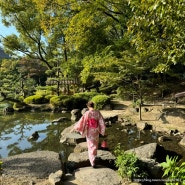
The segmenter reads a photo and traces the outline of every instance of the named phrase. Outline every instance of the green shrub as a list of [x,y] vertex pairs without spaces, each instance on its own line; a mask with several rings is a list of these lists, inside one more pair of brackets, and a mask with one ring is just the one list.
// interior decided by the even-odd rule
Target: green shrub
[[84,99],[88,102],[89,101],[95,96],[99,94],[100,93],[94,92],[83,92],[79,93],[75,93],[74,96],[75,97],[83,98]]
[[94,96],[91,100],[95,103],[95,108],[99,110],[103,109],[104,106],[110,103],[110,97],[106,95],[98,95]]
[[148,176],[147,172],[143,171],[144,167],[140,160],[138,159],[134,153],[127,153],[122,150],[121,151],[120,145],[117,145],[114,151],[114,153],[116,157],[115,163],[118,168],[118,174],[123,178],[128,178],[132,180],[135,179],[146,178]]
[[132,100],[133,98],[132,87],[126,86],[125,87],[121,86],[122,87],[118,87],[116,93],[117,91],[117,96],[123,100]]
[[44,97],[46,96],[40,95],[33,95],[31,96],[30,96],[24,99],[24,102],[27,104],[39,104],[48,103],[48,100]]
[[15,102],[13,105],[13,109],[19,111],[17,110],[24,109],[25,105],[24,101],[23,103],[21,102]]
[[108,86],[100,87],[99,90],[101,93],[108,94],[109,95],[116,92],[117,86],[115,85],[110,85]]
[[173,184],[178,185],[185,184],[185,162],[181,162],[183,163],[177,161],[178,157],[176,156],[177,157],[172,157],[170,158],[167,154],[166,158],[166,162],[164,162],[160,164],[162,167],[164,171],[163,177],[167,178],[168,180],[169,181],[165,183],[168,185],[175,185]]
[[66,99],[69,97],[66,95],[63,95],[59,96],[54,96],[51,98],[50,99],[50,104],[51,104],[56,107],[59,106],[63,106],[63,102],[65,98]]
[[56,87],[54,86],[38,86],[37,85],[35,94],[40,95],[46,95],[44,96],[49,95],[54,94],[52,93],[56,91]]
[[0,162],[0,175],[2,172],[2,166],[3,162],[1,160]]
[[86,103],[87,103],[86,99],[85,99],[81,97],[69,95],[64,95],[60,96],[55,96],[50,99],[50,103],[54,106],[59,106],[67,108],[69,110],[75,109],[79,108],[77,109],[81,109],[85,107],[86,107]]
[[86,107],[86,103],[87,103],[86,99],[79,97],[73,96],[69,96],[69,97],[63,100],[63,104],[65,108],[66,107],[68,110],[77,109],[84,109],[82,108]]
[[46,90],[37,90],[35,93],[35,95],[45,96],[46,94]]
[[50,101],[50,99],[55,96],[53,95],[46,95],[45,98],[49,103]]

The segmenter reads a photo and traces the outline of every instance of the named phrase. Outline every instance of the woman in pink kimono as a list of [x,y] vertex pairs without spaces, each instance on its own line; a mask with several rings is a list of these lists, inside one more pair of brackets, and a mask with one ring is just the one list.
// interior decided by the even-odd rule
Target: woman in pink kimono
[[105,133],[105,123],[103,117],[99,111],[94,109],[94,104],[93,102],[89,102],[88,101],[87,106],[89,110],[84,113],[84,114],[76,124],[75,123],[74,130],[79,131],[81,135],[86,137],[87,144],[88,148],[88,154],[90,162],[92,167],[95,167],[95,159],[97,155],[98,146],[99,140],[99,134],[104,135]]

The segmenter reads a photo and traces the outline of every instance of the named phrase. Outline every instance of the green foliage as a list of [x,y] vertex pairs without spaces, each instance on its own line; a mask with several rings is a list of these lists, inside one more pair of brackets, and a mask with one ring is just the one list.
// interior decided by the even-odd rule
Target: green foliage
[[139,179],[140,178],[145,178],[147,177],[147,173],[143,170],[144,168],[142,164],[139,159],[138,159],[134,153],[128,153],[122,150],[121,149],[120,145],[118,144],[115,149],[114,152],[116,157],[116,161],[115,162],[117,168],[118,166],[118,174],[123,178],[128,178],[132,180],[135,178]]
[[38,90],[34,93],[37,95],[41,96],[45,96],[46,94],[46,90]]
[[55,95],[46,95],[45,98],[47,101],[48,102],[50,102],[50,99]]
[[19,110],[24,108],[25,107],[25,103],[21,102],[17,102],[13,104],[13,109],[18,111]]
[[61,106],[63,104],[63,100],[68,98],[68,96],[66,95],[63,95],[59,96],[54,96],[51,98],[50,99],[50,104],[51,104],[56,107],[59,106]]
[[[26,1],[21,0],[19,1],[0,1],[0,8],[3,21],[3,23],[7,26],[15,26],[16,30],[20,33],[17,35],[14,34],[10,35],[6,36],[8,37],[2,39],[2,42],[5,47],[6,52],[10,53],[12,55],[19,55],[20,53],[28,56],[31,58],[39,59],[49,68],[51,68],[51,66],[47,60],[53,57],[53,52],[52,54],[51,50],[55,44],[55,47],[58,43],[55,39],[55,43],[48,39],[44,34],[44,32],[40,24],[41,20],[41,16],[37,10],[34,2],[30,0]],[[44,43],[42,40],[43,38],[45,41]],[[47,47],[50,48],[50,49],[47,49]],[[16,18],[19,17],[19,19]],[[52,34],[51,37],[53,36]]]
[[8,97],[10,97],[19,100],[21,99],[21,96],[24,97],[29,95],[33,93],[34,91],[35,84],[35,80],[32,78],[27,77],[29,76],[28,73],[24,74],[19,71],[19,66],[20,64],[18,60],[12,59],[5,59],[7,60],[3,60],[1,64],[0,73],[1,92],[2,92]]
[[89,101],[95,96],[99,94],[100,93],[89,91],[91,92],[85,92],[75,93],[74,96],[83,98],[84,99],[88,102]]
[[45,97],[46,101],[46,102],[50,102],[50,99],[56,95],[53,95],[53,93],[54,89],[50,86],[45,87],[47,86],[39,86],[35,89],[38,90],[34,93],[37,95]]
[[95,103],[95,108],[99,110],[103,109],[104,106],[110,103],[110,97],[106,95],[102,94],[94,96],[91,100]]
[[[3,23],[7,26],[14,26],[19,34],[9,35],[2,38],[3,49],[12,55],[28,56],[28,58],[23,59],[21,65],[16,69],[15,63],[6,61],[6,65],[2,62],[0,74],[1,92],[12,93],[10,97],[14,97],[19,94],[25,97],[34,93],[36,85],[45,85],[45,78],[48,76],[55,80],[50,90],[59,95],[62,86],[58,81],[64,77],[79,79],[80,77],[82,83],[78,87],[80,90],[82,84],[87,87],[95,84],[95,82],[100,82],[102,88],[111,85],[124,86],[125,90],[119,93],[125,99],[127,99],[127,91],[130,95],[134,91],[140,93],[146,92],[146,85],[142,87],[138,88],[137,80],[147,79],[151,79],[151,75],[158,74],[164,78],[156,79],[157,83],[153,83],[158,90],[158,84],[165,83],[166,75],[177,79],[181,70],[181,78],[184,72],[184,61],[185,57],[184,42],[185,38],[184,29],[185,18],[184,9],[185,4],[183,0],[160,1],[152,0],[148,1],[142,0],[126,1],[118,0],[114,1],[98,0],[88,2],[84,1],[64,0],[21,0],[17,1],[13,0],[2,0],[0,3],[0,11]],[[111,92],[107,89],[101,89],[103,93]],[[179,70],[175,71],[177,64],[179,64]],[[46,66],[49,70],[47,75]]]
[[133,10],[133,14],[132,18],[128,21],[128,28],[130,35],[132,38],[131,42],[135,45],[136,49],[140,56],[144,56],[145,59],[148,59],[148,63],[150,60],[151,68],[157,73],[165,73],[169,71],[172,66],[182,62],[184,57],[184,52],[182,48],[183,45],[184,35],[182,37],[180,33],[183,33],[184,26],[183,28],[185,18],[183,13],[185,4],[184,1],[175,0],[167,1],[166,0],[162,1],[150,0],[152,1],[144,1],[137,0],[133,1],[130,1],[130,5]]
[[48,100],[44,97],[46,96],[38,95],[33,95],[31,96],[30,96],[24,99],[24,102],[27,104],[39,104],[48,103]]
[[86,99],[85,99],[81,97],[69,95],[63,95],[59,96],[55,96],[50,99],[50,103],[54,106],[56,107],[59,106],[67,108],[68,110],[77,109],[75,108],[81,109],[85,107],[86,107],[86,103],[87,103]]
[[2,167],[3,162],[1,160],[0,163],[0,173],[1,175]]
[[119,87],[118,87],[116,92],[117,92],[118,97],[119,97],[124,100],[129,100],[133,98],[133,94],[131,93],[132,91],[132,87],[125,86],[127,87],[123,86],[124,87],[121,86]]
[[48,86],[37,86],[35,94],[47,95],[45,96],[49,95],[53,95],[57,93],[55,93],[56,91],[56,85],[51,86],[47,85]]
[[180,160],[178,163],[178,158],[177,156],[173,157],[169,157],[167,154],[166,158],[166,162],[164,162],[160,164],[162,167],[164,171],[163,177],[164,177],[168,178],[168,182],[165,184],[170,185],[179,185],[184,184],[185,180],[185,162],[182,162],[180,165]]
[[76,109],[82,109],[87,106],[86,105],[87,101],[83,98],[74,96],[68,96],[68,98],[67,98],[62,101],[62,105],[69,110]]
[[103,51],[99,52],[96,52],[95,54],[84,57],[82,61],[83,66],[83,70],[81,72],[80,77],[81,75],[81,80],[83,83],[87,83],[91,80],[93,79],[94,83],[95,81],[99,81],[104,85],[105,83],[105,86],[109,85],[116,84],[119,82],[122,77],[119,73],[119,69],[120,63],[117,57],[115,55],[117,54],[113,51],[115,50],[110,46],[111,47],[106,47]]
[[117,86],[115,85],[110,85],[108,86],[100,87],[99,91],[102,93],[107,94],[112,94],[115,89],[117,89]]

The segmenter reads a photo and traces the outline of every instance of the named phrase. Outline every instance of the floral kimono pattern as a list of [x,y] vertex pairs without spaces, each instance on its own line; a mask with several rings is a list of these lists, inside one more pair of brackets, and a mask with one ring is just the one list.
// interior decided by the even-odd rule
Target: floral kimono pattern
[[99,134],[104,135],[105,133],[105,123],[103,117],[99,111],[97,110],[88,110],[90,111],[86,111],[85,113],[75,125],[74,128],[75,130],[79,131],[82,136],[86,137],[87,144],[88,148],[88,154],[91,165],[94,166],[95,164],[95,159],[97,155],[98,146],[99,140]]

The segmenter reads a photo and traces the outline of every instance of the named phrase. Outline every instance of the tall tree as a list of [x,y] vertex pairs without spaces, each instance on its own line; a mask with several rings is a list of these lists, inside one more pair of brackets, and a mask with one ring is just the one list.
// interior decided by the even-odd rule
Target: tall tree
[[21,101],[20,98],[21,97],[25,97],[26,95],[30,95],[33,93],[35,84],[36,84],[35,80],[27,76],[27,75],[19,72],[18,65],[19,61],[18,60],[10,59],[4,59],[1,64],[0,69],[0,80],[1,88],[0,86],[1,96],[5,98],[4,99],[8,100],[17,101]]
[[185,39],[184,31],[185,17],[184,13],[185,7],[185,2],[182,0],[162,0],[164,1],[156,0],[148,0],[150,1],[142,0],[135,0],[133,1],[129,1],[131,7],[133,11],[133,16],[130,20],[128,26],[129,33],[131,34],[132,42],[135,46],[138,53],[143,54],[147,57],[148,62],[152,63],[151,70],[157,73],[167,73],[172,68],[170,67],[179,63],[184,65],[185,47],[184,43]]
[[51,30],[49,34],[45,35],[44,31],[41,26],[40,22],[41,20],[41,16],[37,10],[34,2],[30,0],[22,0],[18,1],[14,0],[0,0],[0,6],[1,14],[3,19],[3,23],[7,26],[12,25],[17,29],[18,35],[13,34],[6,37],[2,38],[2,43],[6,51],[12,55],[20,55],[18,54],[29,56],[30,58],[37,59],[41,60],[49,69],[53,69],[51,68],[56,65],[51,59],[55,58],[56,54],[63,52],[62,47],[63,42],[62,40],[63,36],[62,32],[59,32],[60,27],[55,27],[55,29]]
[[17,67],[16,67],[18,71],[18,73],[22,75],[23,78],[30,78],[34,79],[37,85],[40,86],[45,85],[45,83],[47,76],[45,72],[46,72],[47,68],[44,66],[42,64],[40,60],[36,60],[32,59],[31,60],[28,58],[21,58],[17,63]]

